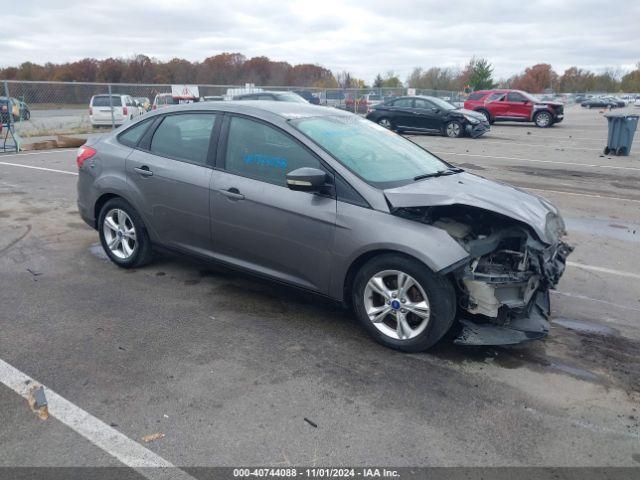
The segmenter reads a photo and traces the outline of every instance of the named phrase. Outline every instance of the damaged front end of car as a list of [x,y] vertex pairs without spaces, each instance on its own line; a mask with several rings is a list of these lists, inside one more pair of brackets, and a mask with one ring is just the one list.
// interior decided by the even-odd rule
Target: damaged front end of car
[[[479,206],[440,201],[440,205],[392,207],[392,214],[430,225],[445,231],[469,253],[467,258],[443,270],[441,274],[450,275],[456,287],[458,300],[458,318],[461,329],[454,343],[469,345],[507,345],[542,338],[548,333],[550,308],[549,291],[555,287],[564,271],[567,256],[574,249],[562,240],[565,230],[564,222],[555,209],[545,200],[520,192],[530,198],[530,205],[508,206],[499,213],[481,202]],[[530,211],[535,227],[509,214],[512,208],[520,208],[522,212]],[[396,203],[401,203],[395,196]]]

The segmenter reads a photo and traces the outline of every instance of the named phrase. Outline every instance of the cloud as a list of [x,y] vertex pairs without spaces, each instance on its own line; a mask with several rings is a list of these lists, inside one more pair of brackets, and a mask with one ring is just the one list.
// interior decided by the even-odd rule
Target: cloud
[[572,65],[598,70],[608,67],[630,68],[639,61],[640,30],[635,19],[640,18],[640,3],[635,0],[619,0],[613,9],[604,9],[600,1],[552,0],[523,2],[478,0],[474,2],[453,0],[447,2],[426,0],[325,0],[321,2],[238,0],[231,2],[196,0],[187,1],[153,0],[94,2],[65,1],[23,0],[3,7],[4,38],[0,37],[0,66],[16,65],[28,60],[40,63],[73,61],[86,57],[130,56],[134,53],[143,53],[164,60],[181,57],[194,61],[223,52],[240,52],[249,57],[260,55],[292,63],[317,63],[335,70],[347,70],[369,81],[378,73],[393,70],[404,79],[415,66],[463,66],[472,55],[485,57],[494,64],[496,77],[507,77],[539,62],[550,63],[560,72]]

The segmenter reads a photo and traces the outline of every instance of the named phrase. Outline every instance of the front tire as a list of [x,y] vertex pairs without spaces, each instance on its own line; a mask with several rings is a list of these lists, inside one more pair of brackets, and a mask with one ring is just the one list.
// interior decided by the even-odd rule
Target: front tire
[[352,293],[352,302],[358,320],[372,337],[382,345],[405,352],[420,352],[428,349],[437,343],[450,329],[455,319],[455,291],[450,281],[446,278],[435,274],[417,260],[401,254],[384,254],[374,258],[361,267],[355,277]]
[[450,138],[459,138],[463,136],[464,132],[463,126],[460,122],[456,121],[450,121],[445,125],[443,133],[445,137],[446,136]]
[[136,210],[125,200],[121,198],[114,198],[105,203],[98,218],[98,228],[100,241],[105,252],[111,261],[121,268],[133,268],[142,266],[152,261],[152,245],[144,223]]
[[534,118],[534,122],[537,127],[542,128],[546,128],[550,127],[553,123],[553,118],[550,112],[544,110],[541,111],[537,112]]

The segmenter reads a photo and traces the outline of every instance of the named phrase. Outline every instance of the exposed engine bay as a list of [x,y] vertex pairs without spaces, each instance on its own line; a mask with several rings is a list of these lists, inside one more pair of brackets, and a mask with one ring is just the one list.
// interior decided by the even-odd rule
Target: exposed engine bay
[[565,233],[565,226],[560,216],[550,211],[546,217],[545,241],[527,224],[498,213],[466,205],[455,204],[425,207],[405,207],[392,209],[395,215],[434,226],[445,231],[469,253],[469,258],[441,272],[452,276],[457,291],[459,320],[463,328],[454,343],[473,345],[512,344],[543,337],[549,332],[549,290],[555,287],[564,271],[566,259],[573,249],[560,239]]

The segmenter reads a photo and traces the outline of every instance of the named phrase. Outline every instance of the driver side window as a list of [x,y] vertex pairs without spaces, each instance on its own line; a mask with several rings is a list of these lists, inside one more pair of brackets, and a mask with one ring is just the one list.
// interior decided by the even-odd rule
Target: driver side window
[[414,102],[414,108],[427,109],[434,109],[435,105],[428,101],[423,99],[415,99]]
[[509,92],[507,96],[507,101],[512,102],[518,102],[523,103],[521,102],[526,102],[527,100],[523,95],[517,92]]
[[394,102],[393,105],[394,107],[405,108],[411,108],[413,100],[408,98],[402,98],[404,99],[399,99]]
[[232,117],[230,121],[225,160],[225,168],[227,172],[286,187],[286,173],[302,167],[320,168],[320,161],[290,136],[279,130],[262,123],[241,117]]

